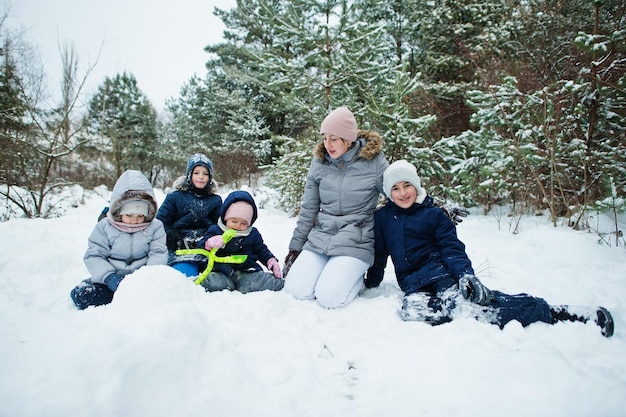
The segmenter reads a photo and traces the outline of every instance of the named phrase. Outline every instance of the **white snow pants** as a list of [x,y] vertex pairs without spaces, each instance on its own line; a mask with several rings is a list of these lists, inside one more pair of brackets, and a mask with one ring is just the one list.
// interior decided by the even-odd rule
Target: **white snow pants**
[[353,301],[364,287],[363,277],[367,270],[369,265],[363,261],[353,257],[345,256],[329,256],[303,250],[291,267],[285,279],[284,290],[292,295],[297,299],[304,300],[316,299],[319,304],[328,309],[341,307]]

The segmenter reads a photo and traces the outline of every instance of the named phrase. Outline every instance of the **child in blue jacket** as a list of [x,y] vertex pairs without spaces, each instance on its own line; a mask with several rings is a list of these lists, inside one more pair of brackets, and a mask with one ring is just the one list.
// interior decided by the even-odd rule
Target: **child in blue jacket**
[[574,312],[570,306],[551,306],[545,300],[526,294],[510,295],[488,289],[476,277],[463,243],[458,239],[455,226],[438,207],[433,206],[433,200],[422,187],[415,166],[402,159],[393,163],[385,171],[383,177],[383,190],[389,200],[386,205],[375,213],[375,261],[368,271],[365,284],[368,288],[378,286],[383,278],[388,256],[392,259],[398,284],[405,294],[400,314],[403,319],[423,321],[435,326],[453,320],[453,310],[466,299],[479,307],[476,314],[485,320],[502,328],[511,320],[517,320],[524,326],[539,321],[552,324],[562,321],[594,321],[601,329],[602,335],[611,337],[615,327],[610,312],[602,307]]
[[[204,248],[209,251],[214,248],[220,248],[215,254],[220,257],[231,255],[247,255],[246,261],[240,264],[230,263],[215,263],[212,270],[201,284],[207,291],[234,290],[244,293],[266,290],[278,291],[282,289],[284,284],[278,260],[265,244],[260,233],[253,225],[257,218],[257,207],[252,196],[247,191],[234,191],[225,198],[217,225],[211,226],[197,244],[198,248]],[[222,234],[230,228],[236,231],[235,236],[225,243]],[[265,272],[259,263],[265,265],[270,272]]]
[[168,264],[189,276],[197,275],[198,271],[196,263],[203,260],[200,255],[187,255],[179,256],[175,254],[176,250],[196,248],[197,243],[209,227],[217,223],[222,203],[221,197],[215,193],[215,184],[213,178],[213,163],[205,154],[197,153],[188,158],[185,176],[177,180],[174,185],[175,190],[167,194],[156,216],[163,224],[167,235]]

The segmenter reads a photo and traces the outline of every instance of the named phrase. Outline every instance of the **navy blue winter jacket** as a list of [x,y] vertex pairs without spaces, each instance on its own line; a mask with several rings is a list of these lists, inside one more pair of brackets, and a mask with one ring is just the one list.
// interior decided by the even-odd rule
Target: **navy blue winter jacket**
[[[232,271],[228,268],[241,271],[258,271],[262,270],[261,266],[256,262],[258,261],[267,267],[267,263],[270,259],[275,257],[265,244],[259,231],[251,225],[244,231],[238,231],[234,237],[221,249],[216,252],[216,256],[224,256],[238,254],[247,255],[247,260],[241,264],[222,264],[216,263],[214,267],[214,271],[224,273],[229,276]],[[230,205],[238,201],[247,201],[253,208],[253,215],[251,221],[252,225],[257,218],[258,211],[254,200],[250,194],[244,191],[234,191],[227,196],[222,206],[219,219],[218,224],[210,227],[198,243],[197,248],[203,248],[207,239],[213,236],[222,234],[226,230],[224,216]]]
[[456,280],[466,273],[474,274],[470,261],[465,251],[465,245],[458,239],[455,226],[440,208],[433,206],[433,198],[428,195],[422,204],[417,203],[405,210],[390,201],[375,213],[375,262],[368,272],[365,284],[371,288],[379,285],[383,278],[388,256],[391,256],[399,286],[408,295],[443,278],[451,277]]
[[209,227],[217,223],[222,203],[221,197],[204,190],[199,190],[185,181],[178,184],[176,190],[168,193],[156,216],[163,223],[167,237],[167,248],[173,251],[186,248],[185,241],[187,241],[190,248],[194,248],[198,240],[202,237]]

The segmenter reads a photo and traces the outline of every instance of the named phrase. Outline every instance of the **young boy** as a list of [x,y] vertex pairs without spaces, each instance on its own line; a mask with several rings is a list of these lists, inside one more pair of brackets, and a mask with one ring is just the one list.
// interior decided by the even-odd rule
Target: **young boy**
[[156,216],[163,223],[167,236],[168,260],[169,265],[189,276],[198,275],[197,263],[203,260],[202,255],[175,255],[176,250],[195,248],[198,241],[204,234],[209,227],[216,224],[219,216],[222,200],[215,192],[214,174],[212,161],[205,154],[195,153],[188,160],[184,178],[180,177],[174,184],[174,191],[167,194]]
[[[215,263],[213,269],[201,284],[207,291],[236,290],[243,293],[266,290],[278,291],[282,289],[284,284],[278,260],[266,246],[260,233],[253,225],[257,218],[257,208],[253,198],[247,191],[234,191],[228,195],[223,203],[218,224],[210,227],[198,243],[198,248],[204,248],[208,250],[219,247],[216,256],[241,255],[247,255],[246,262],[239,264]],[[229,229],[237,231],[232,239],[225,243],[222,234]],[[271,273],[263,271],[258,262],[266,266]]]
[[116,290],[124,277],[145,265],[165,265],[167,261],[166,234],[162,223],[155,216],[157,209],[157,204],[151,184],[141,172],[136,170],[128,170],[123,173],[116,183],[112,192],[110,208],[103,219],[98,222],[88,239],[88,248],[84,256],[84,262],[92,278],[84,280],[71,291],[70,295],[76,306],[82,310],[90,306],[97,306],[110,303]]
[[398,284],[405,294],[400,315],[405,320],[423,321],[433,325],[443,324],[452,320],[455,307],[466,300],[482,307],[476,309],[478,316],[502,328],[511,320],[517,320],[524,326],[539,321],[551,324],[561,321],[595,321],[604,336],[611,337],[614,331],[614,324],[610,312],[602,307],[585,312],[574,313],[569,306],[550,306],[545,300],[525,294],[511,295],[489,290],[476,278],[463,243],[458,239],[454,225],[439,208],[433,206],[433,200],[422,187],[415,166],[402,160],[393,163],[385,170],[383,178],[383,189],[389,200],[386,205],[375,213],[375,262],[368,272],[365,284],[368,288],[378,286],[382,280],[388,256],[392,258]]

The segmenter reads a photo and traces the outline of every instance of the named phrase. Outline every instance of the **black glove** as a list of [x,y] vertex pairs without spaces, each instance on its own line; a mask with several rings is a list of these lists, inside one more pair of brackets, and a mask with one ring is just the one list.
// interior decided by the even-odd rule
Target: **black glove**
[[450,220],[456,225],[457,225],[463,221],[462,218],[463,218],[467,217],[469,213],[465,208],[456,206],[449,209],[447,209],[447,215]]
[[173,229],[166,233],[166,244],[168,249],[173,250],[181,249],[181,247],[179,247],[179,240],[182,244],[182,240],[183,236],[182,234],[179,230]]
[[474,275],[466,274],[459,279],[459,288],[465,299],[482,306],[488,306],[493,299],[493,296],[490,289],[486,287]]
[[457,206],[448,207],[443,201],[436,199],[432,199],[434,200],[433,205],[441,209],[452,222],[457,225],[463,221],[462,219],[468,216],[469,212],[465,208]]
[[193,230],[179,230],[173,229],[167,234],[166,241],[168,249],[174,250],[181,249],[195,249],[198,241],[202,238],[202,234],[198,235],[197,231]]
[[285,278],[286,277],[289,270],[296,259],[299,255],[300,251],[293,250],[289,250],[284,262],[283,273],[283,278]]
[[490,305],[493,299],[491,291],[486,287],[473,275],[465,274],[459,280],[459,288],[464,298],[470,301],[483,306]]
[[383,280],[384,270],[375,270],[374,268],[370,268],[366,274],[364,281],[365,288],[371,288],[378,287]]

